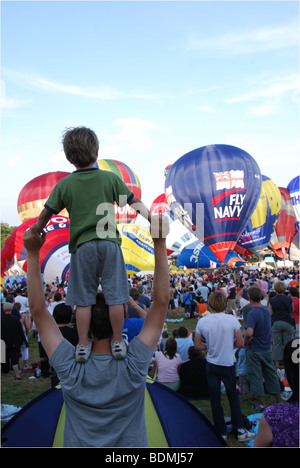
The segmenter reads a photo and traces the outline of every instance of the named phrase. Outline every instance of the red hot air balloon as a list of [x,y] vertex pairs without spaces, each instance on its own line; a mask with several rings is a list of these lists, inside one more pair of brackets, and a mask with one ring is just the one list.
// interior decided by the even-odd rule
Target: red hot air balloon
[[[18,213],[22,223],[30,219],[37,217],[43,209],[44,205],[56,183],[61,179],[71,174],[68,172],[56,171],[58,172],[52,172],[46,173],[35,178],[28,182],[22,189],[19,194],[17,205]],[[63,210],[62,215],[68,216],[67,210]]]
[[150,210],[151,213],[156,215],[158,214],[162,214],[169,210],[169,206],[167,202],[165,194],[164,193],[156,197],[156,198],[151,205]]
[[[62,282],[68,278],[70,258],[68,247],[69,239],[69,218],[58,215],[53,215],[45,228],[47,234],[45,242],[40,251],[40,261],[41,271],[44,277],[44,282],[49,283],[55,281],[57,275]],[[30,226],[37,222],[37,217],[26,221],[16,228],[7,239],[1,251],[1,275],[10,276],[21,275],[27,272],[27,252],[23,243],[23,234]]]
[[281,208],[277,224],[271,236],[270,242],[272,250],[276,253],[277,256],[284,259],[292,242],[296,232],[296,228],[295,224],[296,220],[295,214],[289,190],[286,188],[278,187],[281,194]]

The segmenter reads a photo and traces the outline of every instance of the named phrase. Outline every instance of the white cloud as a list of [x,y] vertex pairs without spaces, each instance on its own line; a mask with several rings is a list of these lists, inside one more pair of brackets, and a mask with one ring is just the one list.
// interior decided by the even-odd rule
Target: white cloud
[[[110,138],[111,141],[116,142],[120,142],[127,146],[131,149],[135,151],[140,152],[144,151],[150,148],[152,144],[151,136],[149,136],[149,132],[154,130],[158,130],[160,129],[159,125],[154,122],[136,118],[128,118],[124,119],[119,119],[114,122],[120,128],[120,132],[115,136]],[[119,147],[121,150],[121,145]],[[118,146],[114,148],[118,148]]]
[[5,70],[8,79],[19,84],[30,86],[49,92],[61,93],[79,96],[89,98],[103,100],[112,100],[120,98],[151,99],[156,99],[160,97],[159,95],[154,95],[150,93],[145,93],[133,91],[131,92],[122,92],[109,86],[85,87],[72,84],[65,84],[50,80],[36,74],[18,72],[11,70]]
[[229,104],[240,102],[256,100],[260,98],[272,98],[281,97],[285,93],[290,91],[295,92],[299,92],[299,74],[292,74],[287,76],[272,80],[267,83],[259,88],[257,88],[253,91],[245,93],[233,98],[226,99],[225,102]]
[[297,23],[293,23],[291,24],[254,30],[233,34],[226,34],[203,39],[193,38],[190,39],[186,47],[187,50],[204,50],[208,51],[215,50],[219,52],[226,52],[230,54],[243,54],[256,53],[294,47],[299,47],[299,28]]

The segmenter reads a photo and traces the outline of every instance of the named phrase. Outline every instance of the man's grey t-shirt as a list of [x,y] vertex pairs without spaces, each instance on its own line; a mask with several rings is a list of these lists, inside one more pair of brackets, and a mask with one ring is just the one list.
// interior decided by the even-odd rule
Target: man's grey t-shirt
[[92,352],[87,363],[82,364],[75,362],[75,348],[65,339],[57,348],[51,356],[50,363],[55,369],[60,380],[63,392],[66,411],[64,441],[64,447],[148,447],[145,419],[144,403],[146,378],[153,351],[141,341],[136,336],[129,345],[127,357],[123,360],[115,360],[111,354],[96,354]]

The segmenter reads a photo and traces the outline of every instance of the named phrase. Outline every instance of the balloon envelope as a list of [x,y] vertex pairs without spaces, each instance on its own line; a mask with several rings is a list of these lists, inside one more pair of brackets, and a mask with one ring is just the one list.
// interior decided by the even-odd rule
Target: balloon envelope
[[168,204],[178,219],[192,232],[211,249],[219,260],[223,262],[228,251],[233,249],[239,237],[250,219],[258,201],[261,190],[261,175],[259,167],[254,159],[242,149],[227,145],[211,145],[196,149],[179,158],[171,167],[166,177],[165,184],[165,191]]
[[275,183],[269,178],[263,175],[262,176],[262,186],[259,200],[249,222],[238,241],[238,245],[258,255],[261,250],[267,247],[268,243],[276,225],[279,217],[281,206],[281,194]]
[[124,259],[126,269],[128,274],[132,275],[141,271],[154,271],[154,245],[149,230],[143,227],[133,224],[119,223],[117,227],[120,233],[122,241],[121,247]]
[[293,179],[290,182],[287,187],[289,191],[291,198],[294,210],[296,221],[296,227],[299,231],[300,229],[300,176],[298,176]]
[[291,199],[289,191],[285,188],[279,187],[281,195],[281,208],[279,218],[274,231],[273,232],[270,239],[270,244],[272,249],[276,254],[279,258],[285,258],[285,256],[295,235],[296,230],[295,223],[295,216]]
[[169,210],[169,206],[167,202],[165,194],[161,194],[157,197],[155,199],[152,203],[150,207],[150,212],[155,215],[160,214],[162,214]]
[[[141,200],[141,187],[140,182],[135,172],[124,163],[116,160],[104,159],[98,160],[95,164],[99,169],[115,173],[127,186],[133,193],[137,197]],[[134,222],[136,218],[138,213],[132,208],[128,204],[121,208],[115,203],[116,219],[116,223],[129,223]]]
[[300,242],[300,236],[298,231],[297,231],[290,246],[289,257],[291,261],[300,261],[300,245],[299,240]]
[[[68,172],[56,171],[58,172],[51,172],[38,176],[27,183],[22,189],[19,194],[17,204],[17,208],[19,216],[22,222],[29,220],[38,216],[42,210],[46,201],[57,182],[71,173]],[[68,217],[68,211],[64,210],[60,214]]]
[[[57,275],[61,281],[65,281],[68,277],[70,260],[70,256],[68,248],[69,236],[69,219],[59,215],[53,215],[50,220],[45,229],[47,233],[45,242],[40,251],[40,260],[41,272],[46,283],[50,283],[55,281]],[[37,217],[24,222],[14,230],[5,243],[1,251],[1,273],[8,276],[13,276],[17,274],[24,274],[27,270],[27,251],[24,246],[23,241],[23,233],[33,224],[37,222]]]

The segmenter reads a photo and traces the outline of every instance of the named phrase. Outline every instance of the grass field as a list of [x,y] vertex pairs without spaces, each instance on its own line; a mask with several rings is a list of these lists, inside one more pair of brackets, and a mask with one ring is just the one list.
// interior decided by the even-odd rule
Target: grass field
[[[49,389],[51,385],[50,378],[44,378],[28,379],[35,373],[21,373],[22,381],[16,381],[12,373],[1,374],[1,403],[6,404],[23,407],[30,401],[43,392]],[[32,332],[29,333],[29,364],[39,361],[39,356],[37,338],[34,337]],[[169,336],[171,336],[173,329],[184,325],[190,332],[196,329],[197,318],[188,320],[184,320],[180,322],[167,322]],[[198,400],[191,402],[212,422],[212,418],[209,400]],[[257,412],[252,407],[254,402],[241,402],[241,411],[246,416]],[[238,442],[233,436],[228,436],[227,443],[229,447],[246,447],[246,445]],[[230,409],[226,396],[222,394],[222,402],[225,416],[230,416]],[[275,402],[273,398],[266,395],[266,404],[270,405]],[[183,317],[180,314],[179,318]]]

